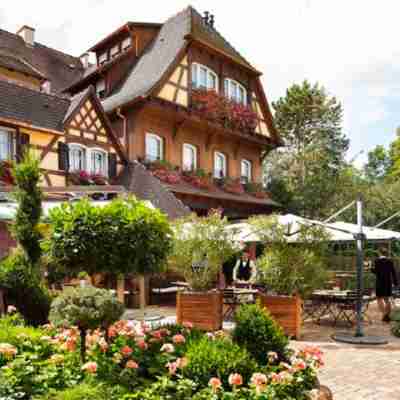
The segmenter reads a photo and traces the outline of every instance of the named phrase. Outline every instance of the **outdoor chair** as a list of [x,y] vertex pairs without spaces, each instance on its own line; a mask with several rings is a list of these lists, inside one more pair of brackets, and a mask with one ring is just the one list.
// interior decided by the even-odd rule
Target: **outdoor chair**
[[[357,301],[358,295],[357,291],[349,291],[346,297],[346,301],[342,303],[338,303],[336,306],[337,312],[335,316],[335,325],[338,321],[342,320],[349,323],[350,325],[354,325],[356,320],[357,310]],[[367,289],[363,292],[363,296],[368,296],[368,300],[362,299],[362,317],[369,323],[371,323],[371,320],[367,313],[369,305],[372,299],[370,295],[370,291]]]

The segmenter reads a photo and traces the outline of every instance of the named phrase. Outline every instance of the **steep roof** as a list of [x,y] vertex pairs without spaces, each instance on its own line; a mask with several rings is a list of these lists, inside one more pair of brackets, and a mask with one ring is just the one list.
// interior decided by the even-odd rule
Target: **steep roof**
[[150,94],[152,90],[168,71],[171,66],[190,40],[198,40],[221,52],[246,67],[256,71],[240,54],[216,29],[205,24],[202,17],[193,7],[190,6],[179,13],[167,20],[162,26],[157,36],[149,47],[138,61],[133,67],[119,91],[104,100],[103,105],[106,111],[108,112],[129,102],[139,97],[144,97]]
[[0,81],[0,118],[4,118],[18,121],[39,127],[54,130],[62,131],[62,127],[63,119],[70,105],[70,100],[55,95],[51,95],[4,81]]
[[180,200],[175,197],[173,193],[164,187],[162,183],[149,172],[143,165],[138,162],[136,162],[126,167],[122,174],[118,183],[124,185],[128,191],[132,193],[142,200],[149,200],[156,207],[168,215],[169,219],[176,219],[190,214],[190,210]]
[[11,53],[7,51],[0,50],[0,66],[10,70],[13,70],[21,73],[26,74],[39,79],[45,79],[44,75],[30,64],[24,60],[20,58],[16,57]]
[[19,65],[24,64],[28,64],[47,79],[51,81],[53,91],[58,92],[68,86],[80,76],[83,72],[83,68],[80,59],[51,48],[36,42],[32,46],[28,45],[24,42],[23,38],[16,34],[0,29],[0,52],[7,52],[13,54],[14,58],[19,60]]

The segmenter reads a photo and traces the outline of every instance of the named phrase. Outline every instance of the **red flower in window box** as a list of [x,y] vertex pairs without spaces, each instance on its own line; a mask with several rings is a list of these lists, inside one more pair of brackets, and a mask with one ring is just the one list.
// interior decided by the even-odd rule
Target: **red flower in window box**
[[215,187],[211,174],[207,174],[204,170],[200,169],[198,169],[194,171],[183,171],[182,174],[182,179],[193,186],[202,189],[209,190],[213,190],[216,188]]
[[108,185],[108,179],[104,176],[100,174],[92,174],[90,177],[91,180],[93,181],[94,185]]
[[86,171],[83,170],[79,171],[71,172],[68,177],[71,183],[75,185],[84,185],[82,186],[89,185],[93,185],[93,181],[91,177]]
[[250,182],[244,185],[244,187],[246,192],[251,195],[257,198],[262,199],[268,198],[270,197],[270,193],[266,191],[261,183],[251,182]]
[[154,176],[160,180],[161,181],[170,184],[177,184],[181,182],[181,177],[177,171],[171,171],[163,169],[157,169],[152,172]]
[[239,179],[225,178],[224,177],[221,183],[221,186],[223,190],[229,193],[236,194],[240,195],[244,193],[245,191]]
[[12,174],[12,162],[7,160],[5,160],[0,163],[0,182],[5,185],[13,185],[15,182],[14,178]]

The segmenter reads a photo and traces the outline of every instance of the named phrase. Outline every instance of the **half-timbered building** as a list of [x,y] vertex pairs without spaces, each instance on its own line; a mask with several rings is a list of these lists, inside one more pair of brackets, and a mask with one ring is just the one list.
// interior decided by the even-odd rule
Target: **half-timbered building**
[[129,22],[88,50],[96,55],[96,64],[86,63],[83,74],[67,88],[66,92],[73,94],[81,91],[89,85],[93,85],[110,119],[112,126],[132,165],[121,178],[125,182],[129,181],[127,174],[134,174],[135,166],[144,165],[158,178],[165,190],[172,194],[192,210],[204,215],[210,208],[221,207],[230,218],[246,217],[252,214],[269,212],[276,205],[262,189],[262,161],[269,150],[280,145],[280,139],[274,127],[267,99],[260,80],[261,73],[248,62],[216,29],[214,17],[206,12],[203,17],[191,6],[161,24]]

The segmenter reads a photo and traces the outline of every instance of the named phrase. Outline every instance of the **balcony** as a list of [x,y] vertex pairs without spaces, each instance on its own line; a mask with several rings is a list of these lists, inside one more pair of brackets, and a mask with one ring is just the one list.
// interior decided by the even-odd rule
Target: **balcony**
[[258,119],[256,113],[248,106],[242,105],[228,99],[224,96],[217,93],[213,90],[193,89],[192,94],[192,109],[209,121],[220,125],[225,128],[235,131],[239,131],[250,134],[254,134]]

